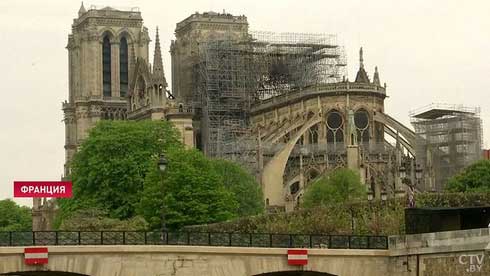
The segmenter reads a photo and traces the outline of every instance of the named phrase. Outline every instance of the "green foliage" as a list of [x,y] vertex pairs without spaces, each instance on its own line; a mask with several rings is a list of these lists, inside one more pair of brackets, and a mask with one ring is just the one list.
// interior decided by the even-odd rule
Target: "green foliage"
[[96,208],[102,210],[107,210],[109,217],[119,219],[127,219],[135,216],[135,207],[139,200],[139,193],[143,188],[146,175],[149,169],[155,166],[153,158],[169,148],[178,148],[182,146],[178,141],[178,133],[170,123],[161,121],[100,121],[90,132],[88,138],[84,140],[72,163],[72,174],[74,198],[58,200],[61,210],[58,220],[58,226],[63,219],[67,218],[76,210],[88,208]]
[[416,195],[416,205],[421,208],[424,207],[473,207],[490,206],[490,192],[475,193],[469,192],[464,193],[424,193]]
[[[185,225],[209,223],[227,220],[236,216],[238,204],[233,193],[227,190],[221,181],[219,176],[214,169],[212,162],[204,157],[202,153],[196,150],[172,149],[167,152],[168,167],[162,177],[156,166],[147,176],[138,211],[150,224],[151,229],[157,229],[161,227],[162,208],[165,208],[165,223],[169,229],[177,229]],[[161,196],[163,191],[164,197]]]
[[[263,210],[262,197],[260,187],[252,177],[235,164],[226,161],[210,160],[197,150],[186,150],[178,140],[178,133],[168,122],[156,121],[101,121],[93,128],[75,156],[72,165],[72,177],[74,185],[74,198],[59,200],[60,210],[55,226],[65,229],[84,229],[99,230],[126,227],[133,229],[148,227],[152,229],[161,229],[162,213],[165,213],[165,223],[171,230],[186,225],[218,222],[230,219],[240,215],[257,214]],[[157,166],[158,159],[161,153],[165,153],[169,163],[163,176]],[[134,216],[140,216],[136,221]],[[143,223],[143,217],[148,224]]]
[[245,233],[271,233],[280,234],[284,233],[299,234],[330,234],[335,235],[352,234],[352,220],[354,220],[354,234],[361,235],[383,235],[404,234],[404,212],[405,198],[394,200],[390,200],[387,202],[359,202],[351,204],[330,204],[328,207],[324,206],[302,209],[289,213],[267,214],[249,217],[241,218],[232,221],[200,226],[188,227],[188,230],[195,231],[228,232]]
[[212,164],[219,177],[219,181],[224,184],[225,188],[229,191],[234,194],[239,206],[237,213],[239,217],[259,214],[263,212],[264,210],[263,194],[260,186],[252,175],[247,172],[238,165],[229,161],[219,159],[213,160]]
[[[360,201],[352,204],[334,203],[330,205],[298,210],[290,213],[268,214],[242,218],[222,223],[190,227],[188,229],[194,231],[229,232],[246,233],[263,233],[332,234],[352,234],[352,228],[351,223],[354,218],[354,233],[361,235],[393,235],[404,234],[405,229],[404,212],[406,205],[406,197],[401,197],[396,199],[390,199],[386,202],[375,201],[375,202]],[[415,195],[418,208],[431,207],[462,207],[485,206],[490,205],[490,193],[425,193]]]
[[95,208],[90,208],[88,209],[83,209],[77,210],[71,214],[71,216],[63,221],[59,228],[60,230],[71,231],[142,231],[148,229],[148,224],[141,216],[136,216],[126,220],[121,220],[108,217],[107,211],[102,210]]
[[465,169],[464,171],[450,179],[446,188],[449,192],[490,192],[490,160],[481,160],[476,162]]
[[0,200],[0,231],[30,231],[32,228],[32,223],[31,208],[24,206],[20,206],[10,199],[6,199],[4,200]]
[[311,184],[307,189],[303,198],[303,207],[308,208],[323,206],[327,206],[333,203],[352,202],[361,198],[364,197],[366,192],[364,187],[361,183],[359,174],[347,168],[342,168],[335,170],[328,175],[322,177]]

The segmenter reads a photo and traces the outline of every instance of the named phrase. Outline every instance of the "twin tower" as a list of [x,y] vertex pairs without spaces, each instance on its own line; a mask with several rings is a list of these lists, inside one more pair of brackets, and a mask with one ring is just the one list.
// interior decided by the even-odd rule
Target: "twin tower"
[[[195,140],[192,110],[184,101],[170,93],[164,73],[158,30],[155,38],[152,64],[150,64],[149,46],[150,38],[147,28],[143,26],[143,19],[138,9],[122,10],[106,7],[100,8],[92,6],[86,10],[82,2],[77,18],[73,21],[72,32],[68,37],[69,73],[69,96],[62,106],[64,114],[65,130],[65,176],[70,175],[70,163],[78,147],[88,134],[88,130],[100,120],[136,120],[151,119],[155,120],[166,119],[172,121],[182,135],[182,142],[192,148]],[[188,68],[181,66],[175,69],[177,82],[176,91],[183,91],[192,77],[178,71],[185,72]],[[184,42],[179,49],[174,41],[172,48],[174,52],[185,57],[174,57],[180,61],[185,60],[187,53],[192,50],[186,47],[193,46]]]

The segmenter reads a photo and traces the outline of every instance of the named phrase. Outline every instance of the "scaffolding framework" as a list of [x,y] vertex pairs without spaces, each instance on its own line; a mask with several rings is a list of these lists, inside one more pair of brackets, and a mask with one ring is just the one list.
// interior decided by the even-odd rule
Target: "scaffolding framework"
[[251,32],[247,40],[218,40],[201,43],[199,47],[198,61],[195,67],[198,87],[193,100],[195,109],[200,111],[203,149],[208,156],[219,157],[228,157],[240,151],[243,159],[244,152],[254,152],[253,139],[239,139],[248,133],[248,113],[250,106],[259,101],[308,87],[327,83],[340,82],[346,73],[346,60],[343,48],[337,44],[335,35],[287,33]]
[[449,178],[450,178],[472,163],[481,158],[482,146],[482,135],[480,114],[480,109],[458,105],[437,104],[433,104],[410,113],[411,121],[417,135],[417,141],[416,150],[418,163],[425,166],[426,175],[429,181],[426,182],[426,190],[443,190]]

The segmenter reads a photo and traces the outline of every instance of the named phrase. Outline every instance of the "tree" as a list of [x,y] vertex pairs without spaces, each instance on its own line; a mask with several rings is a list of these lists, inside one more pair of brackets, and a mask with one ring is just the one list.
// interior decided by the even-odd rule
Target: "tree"
[[263,196],[261,188],[253,176],[240,167],[238,164],[228,161],[220,159],[213,160],[213,166],[226,189],[234,194],[239,206],[237,214],[239,217],[255,215],[263,212],[264,208]]
[[459,174],[449,179],[446,189],[450,192],[490,192],[490,160],[481,160],[476,162],[469,166]]
[[0,231],[28,231],[32,230],[32,223],[31,208],[24,206],[20,206],[10,199],[6,199],[4,200],[0,200]]
[[[101,121],[93,128],[75,156],[72,165],[72,175],[74,195],[73,199],[62,199],[58,202],[61,208],[55,225],[67,229],[77,227],[101,230],[111,227],[119,229],[121,224],[135,228],[146,227],[160,230],[162,222],[162,213],[165,213],[165,223],[171,229],[176,229],[186,225],[195,224],[212,223],[227,220],[243,214],[255,214],[261,211],[262,205],[260,187],[251,176],[234,164],[224,161],[214,161],[207,158],[198,150],[186,150],[179,141],[177,131],[167,122],[157,121]],[[157,166],[159,157],[163,152],[168,160],[167,169],[163,176]],[[136,215],[143,219],[132,220]]]
[[359,174],[347,168],[341,168],[335,170],[328,175],[322,177],[311,184],[307,188],[303,198],[303,206],[307,208],[322,206],[326,206],[335,203],[343,203],[352,202],[365,196],[366,189],[361,183]]
[[58,201],[61,209],[57,224],[77,210],[89,208],[95,208],[107,212],[108,216],[112,218],[124,220],[135,216],[135,208],[139,201],[139,194],[143,188],[146,175],[154,165],[153,158],[170,148],[181,148],[182,146],[178,140],[178,133],[169,122],[161,121],[100,121],[90,132],[75,155],[71,165],[74,195],[72,199],[63,199]]
[[204,157],[202,153],[196,150],[187,150],[179,148],[167,151],[168,167],[163,175],[158,170],[155,159],[153,169],[147,176],[138,211],[150,224],[151,229],[161,229],[162,208],[164,208],[166,226],[170,229],[177,229],[183,226],[217,222],[226,220],[236,217],[238,204],[233,193],[227,190],[221,181],[219,176],[214,169],[211,161]]

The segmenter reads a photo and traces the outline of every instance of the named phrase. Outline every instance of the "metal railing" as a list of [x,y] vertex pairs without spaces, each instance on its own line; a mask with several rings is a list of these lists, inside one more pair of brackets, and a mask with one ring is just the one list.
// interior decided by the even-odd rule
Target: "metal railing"
[[45,246],[68,245],[172,245],[195,246],[222,246],[245,247],[286,248],[321,248],[344,249],[388,249],[388,238],[384,236],[326,235],[277,234],[259,233],[224,233],[202,232],[154,232],[132,231],[36,231],[34,232],[0,232],[0,247],[11,246]]

